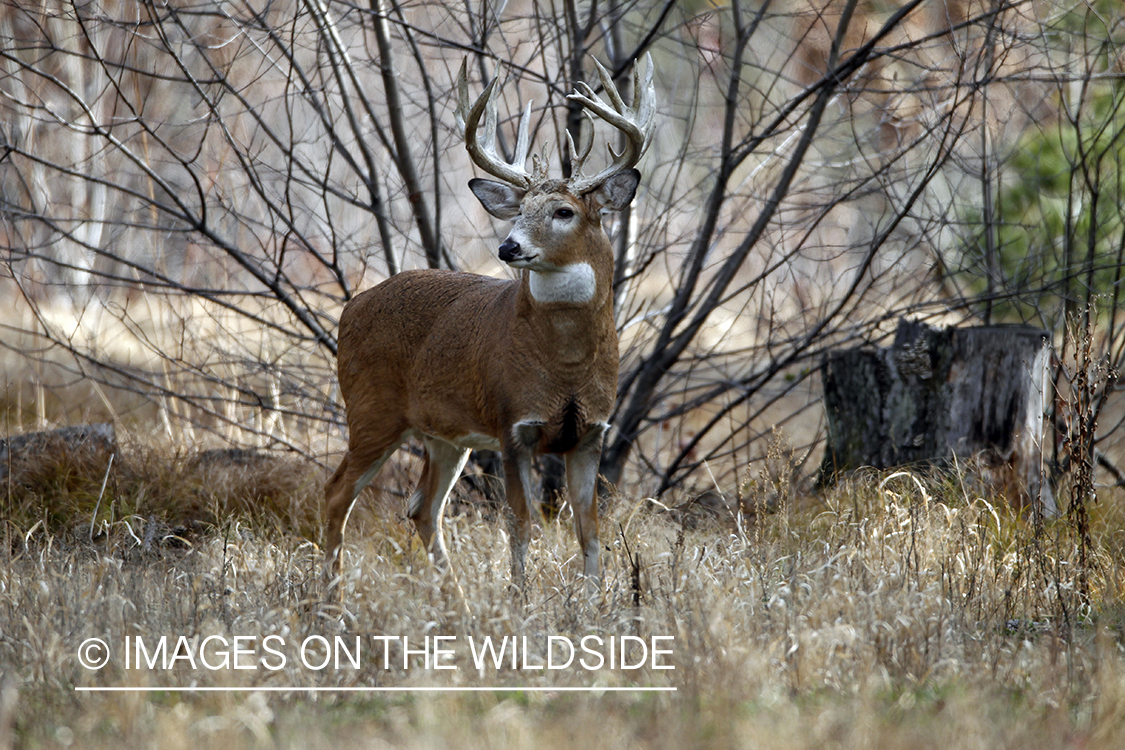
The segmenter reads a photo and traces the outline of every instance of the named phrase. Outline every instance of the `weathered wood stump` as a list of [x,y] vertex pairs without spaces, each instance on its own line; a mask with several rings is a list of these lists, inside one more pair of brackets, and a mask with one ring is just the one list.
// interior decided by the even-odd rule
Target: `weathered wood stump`
[[821,469],[820,484],[831,483],[838,474],[866,466],[885,469],[923,461],[949,467],[955,460],[978,468],[981,478],[1019,508],[1037,506],[1045,516],[1057,515],[1057,506],[1042,462],[1049,389],[1050,344],[1047,332],[1028,326],[994,326],[935,329],[923,323],[903,320],[899,324],[893,344],[887,348],[855,348],[828,354],[822,365],[827,426],[827,446]]

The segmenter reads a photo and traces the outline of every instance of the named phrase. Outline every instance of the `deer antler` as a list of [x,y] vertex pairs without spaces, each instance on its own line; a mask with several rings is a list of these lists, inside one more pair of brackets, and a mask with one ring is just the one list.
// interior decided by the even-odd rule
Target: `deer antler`
[[581,195],[599,186],[611,176],[636,164],[650,144],[654,135],[655,96],[651,55],[646,55],[647,71],[642,84],[639,61],[633,67],[633,107],[626,106],[608,71],[595,59],[597,71],[609,103],[603,102],[585,82],[576,83],[578,90],[566,98],[582,103],[587,118],[591,112],[626,135],[626,142],[619,155],[607,142],[611,164],[593,176],[582,175],[580,171],[592,149],[594,137],[592,131],[588,144],[580,151],[576,151],[571,133],[567,133],[568,145],[573,158],[573,170],[569,185],[570,192]]
[[[470,107],[466,71],[467,61],[463,60],[458,79],[458,106],[455,112],[455,120],[463,135],[467,149],[473,162],[484,171],[513,186],[525,189],[546,178],[546,165],[536,155],[533,159],[533,169],[529,173],[525,168],[530,147],[529,130],[532,106],[529,102],[519,124],[516,147],[511,162],[506,162],[496,151],[496,136],[497,118],[496,97],[499,90],[499,77],[494,78]],[[483,129],[479,126],[482,113],[484,117]]]

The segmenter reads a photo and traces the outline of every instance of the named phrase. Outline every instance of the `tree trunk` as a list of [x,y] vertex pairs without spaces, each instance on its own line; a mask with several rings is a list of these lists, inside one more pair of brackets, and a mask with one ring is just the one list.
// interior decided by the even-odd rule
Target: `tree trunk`
[[981,479],[1020,508],[1034,504],[1048,518],[1058,512],[1042,463],[1048,401],[1050,344],[1046,332],[1027,326],[993,326],[935,329],[923,323],[902,320],[890,348],[854,348],[829,355],[822,364],[828,432],[826,451],[821,468],[820,484],[831,483],[837,475],[866,465],[881,469],[921,462],[950,466],[954,461],[978,467]]

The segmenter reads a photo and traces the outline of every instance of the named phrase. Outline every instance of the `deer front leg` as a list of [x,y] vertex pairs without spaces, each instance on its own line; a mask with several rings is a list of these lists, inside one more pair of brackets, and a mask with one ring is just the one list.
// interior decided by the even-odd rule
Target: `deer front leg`
[[599,542],[598,535],[598,510],[596,498],[596,483],[603,437],[609,425],[603,423],[596,423],[588,429],[574,449],[565,456],[568,495],[574,514],[575,532],[583,554],[584,572],[587,582],[587,595],[593,599],[600,590]]
[[535,447],[539,441],[543,425],[539,422],[526,421],[513,426],[509,440],[503,449],[506,497],[511,513],[509,517],[510,524],[512,584],[522,591],[525,581],[525,562],[534,522],[539,513],[539,497],[532,478],[532,461]]

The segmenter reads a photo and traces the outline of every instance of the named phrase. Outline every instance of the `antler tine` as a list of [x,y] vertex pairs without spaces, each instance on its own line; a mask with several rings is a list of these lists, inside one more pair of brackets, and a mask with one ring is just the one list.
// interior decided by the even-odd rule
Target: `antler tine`
[[581,82],[577,83],[578,90],[566,98],[582,103],[584,109],[626,134],[626,144],[619,155],[609,148],[611,164],[593,176],[580,175],[578,169],[591,149],[593,136],[581,159],[576,159],[576,165],[570,183],[570,190],[577,194],[585,193],[597,187],[614,174],[634,166],[651,143],[654,133],[655,96],[651,55],[646,55],[647,72],[642,82],[639,62],[634,65],[633,76],[633,107],[626,106],[608,71],[595,59],[597,71],[609,103],[602,101],[588,84]]
[[590,137],[587,141],[584,148],[580,151],[576,148],[574,140],[569,130],[565,131],[567,140],[568,149],[572,159],[571,175],[579,175],[586,160],[591,152],[594,141],[593,126],[593,119],[587,111],[583,108],[582,113],[591,124],[591,132]]
[[[512,162],[505,162],[496,151],[497,101],[499,77],[494,78],[470,107],[466,72],[467,62],[463,60],[458,79],[458,106],[455,112],[455,119],[462,132],[471,160],[484,171],[513,186],[526,189],[533,184],[533,175],[524,168],[530,147],[529,128],[532,105],[530,101],[519,124],[516,147]],[[480,121],[483,113],[484,117],[483,127]]]
[[529,154],[530,148],[529,128],[532,112],[533,102],[529,100],[524,111],[521,116],[517,134],[517,141],[513,157],[513,164],[521,166],[525,164]]
[[465,119],[470,109],[468,96],[467,71],[467,58],[463,58],[459,71],[457,79],[457,92],[458,94],[457,105],[454,112],[455,121],[459,132],[463,136],[466,130],[466,123]]

